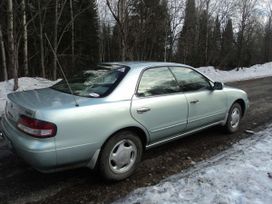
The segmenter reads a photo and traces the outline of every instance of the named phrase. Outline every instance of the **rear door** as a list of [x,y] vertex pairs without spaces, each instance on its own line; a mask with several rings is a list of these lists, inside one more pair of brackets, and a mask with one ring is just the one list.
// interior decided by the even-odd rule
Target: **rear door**
[[188,101],[189,109],[188,123],[187,130],[189,130],[197,128],[218,122],[223,120],[225,117],[227,109],[227,100],[224,91],[220,90],[213,90],[211,82],[205,77],[201,74],[194,70],[189,68],[177,67],[170,67],[171,71],[173,72],[185,95]]
[[138,86],[137,91],[133,98],[131,108],[131,112],[132,116],[148,130],[150,134],[151,143],[159,141],[171,136],[173,136],[181,132],[185,129],[187,124],[188,108],[188,104],[184,94],[180,92],[180,88],[177,82],[168,67],[161,67],[157,68],[151,68],[144,71],[141,78]]

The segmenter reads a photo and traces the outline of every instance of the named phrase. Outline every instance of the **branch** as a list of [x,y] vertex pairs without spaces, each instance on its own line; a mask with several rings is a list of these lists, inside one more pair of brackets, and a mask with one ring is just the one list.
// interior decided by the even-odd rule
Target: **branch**
[[69,22],[67,24],[64,28],[60,36],[57,44],[57,49],[62,39],[64,34],[68,31],[69,28],[76,19],[80,15],[91,7],[93,5],[90,5],[78,13],[74,16],[73,20],[72,20]]
[[[120,28],[121,33],[124,38],[125,35],[124,30],[121,22],[120,21],[120,20],[114,12],[110,4],[109,0],[106,0],[107,5],[112,15],[116,21],[118,25]],[[119,3],[121,1],[118,1],[118,5]],[[119,11],[118,12],[119,14]]]

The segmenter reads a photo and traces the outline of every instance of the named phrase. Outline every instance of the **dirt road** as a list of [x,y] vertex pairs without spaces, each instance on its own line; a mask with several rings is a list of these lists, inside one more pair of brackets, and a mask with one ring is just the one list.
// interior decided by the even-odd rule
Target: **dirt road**
[[124,196],[135,188],[147,186],[154,184],[166,177],[185,170],[196,162],[206,159],[217,154],[243,138],[251,136],[243,131],[247,129],[254,130],[260,129],[266,124],[272,122],[272,77],[269,78],[259,79],[241,82],[230,83],[231,86],[235,86],[247,91],[250,101],[250,109],[245,119],[243,120],[241,129],[238,133],[231,135],[225,133],[218,127],[211,128],[203,132],[179,140],[146,152],[145,153],[142,163],[133,176],[126,180],[118,183],[106,183],[100,178],[98,173],[84,168],[75,170],[51,174],[43,174],[34,170],[4,147],[0,139],[0,203],[46,203],[51,204],[58,203],[108,203]]

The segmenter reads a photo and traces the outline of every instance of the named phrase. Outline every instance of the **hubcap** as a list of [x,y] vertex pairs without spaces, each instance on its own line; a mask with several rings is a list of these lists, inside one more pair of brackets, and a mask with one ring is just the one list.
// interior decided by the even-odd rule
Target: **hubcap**
[[136,160],[137,153],[137,149],[135,144],[130,140],[125,139],[120,141],[119,141],[110,152],[109,161],[109,165],[112,171],[116,173],[123,173],[129,171],[134,164]]
[[234,108],[232,111],[231,115],[231,119],[230,123],[232,128],[237,128],[239,126],[240,118],[240,110],[238,108]]

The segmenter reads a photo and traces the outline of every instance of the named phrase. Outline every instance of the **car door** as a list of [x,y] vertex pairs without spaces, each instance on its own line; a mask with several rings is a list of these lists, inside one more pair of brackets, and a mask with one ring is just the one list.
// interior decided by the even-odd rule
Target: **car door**
[[156,68],[151,68],[144,71],[140,79],[137,89],[136,93],[133,97],[131,107],[131,113],[134,119],[140,123],[149,131],[151,143],[157,142],[166,138],[177,134],[181,132],[185,129],[187,124],[188,108],[188,104],[184,94],[180,92],[180,88],[172,73],[170,71],[168,67],[158,67]]
[[187,130],[191,130],[197,128],[215,123],[224,120],[226,114],[227,108],[227,100],[224,91],[220,90],[214,90],[212,87],[212,82],[204,76],[193,69],[180,67],[171,67],[170,70],[172,71],[181,87],[188,101],[189,111]]

